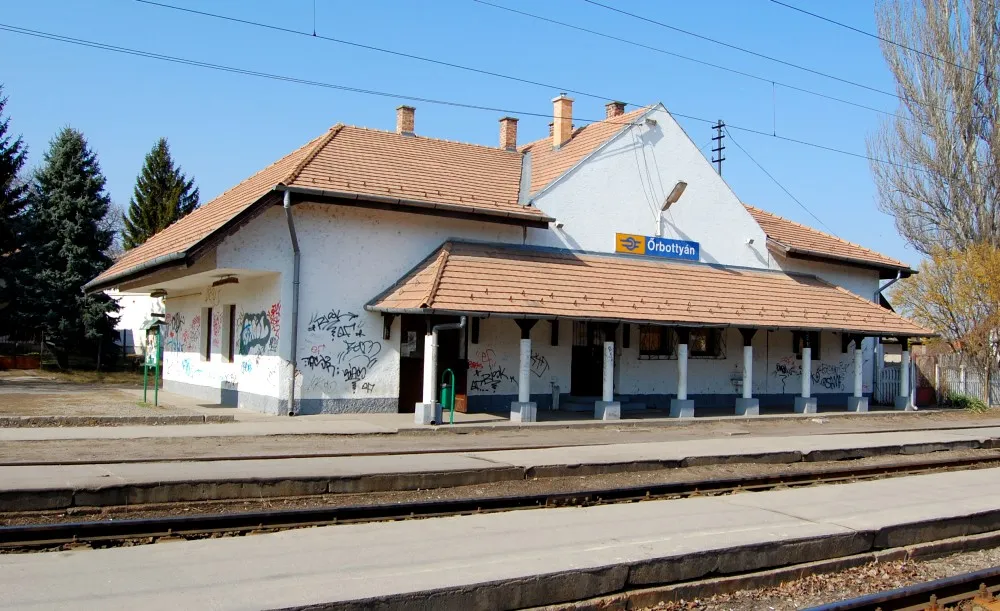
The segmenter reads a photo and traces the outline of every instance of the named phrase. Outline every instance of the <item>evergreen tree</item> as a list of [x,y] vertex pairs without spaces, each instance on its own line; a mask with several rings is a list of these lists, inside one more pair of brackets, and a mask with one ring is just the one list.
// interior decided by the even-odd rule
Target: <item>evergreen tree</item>
[[145,158],[144,165],[137,179],[134,193],[124,220],[123,243],[125,249],[130,249],[141,244],[153,235],[194,210],[199,204],[199,191],[194,185],[194,179],[189,180],[173,162],[166,138],[160,138]]
[[103,293],[87,295],[82,292],[83,285],[111,265],[112,259],[106,254],[114,237],[105,222],[111,204],[97,158],[80,132],[64,127],[52,141],[41,168],[35,173],[30,196],[30,219],[29,246],[33,260],[33,276],[27,302],[55,346],[60,365],[66,366],[68,354],[90,348],[100,355],[102,345],[112,337],[114,322],[107,314],[118,310],[116,303]]
[[17,272],[21,269],[21,261],[24,255],[22,251],[24,244],[24,215],[26,204],[27,185],[20,179],[19,175],[26,161],[26,148],[21,137],[14,138],[9,132],[9,120],[3,113],[7,100],[2,94],[2,86],[0,86],[0,329],[12,328],[16,313],[13,307],[16,302],[17,286],[19,280]]

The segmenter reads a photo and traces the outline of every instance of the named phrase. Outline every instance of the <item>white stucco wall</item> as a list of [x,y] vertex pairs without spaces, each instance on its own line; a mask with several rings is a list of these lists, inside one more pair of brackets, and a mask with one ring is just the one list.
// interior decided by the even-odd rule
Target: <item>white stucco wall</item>
[[[478,344],[470,344],[468,350],[470,365],[467,390],[470,397],[517,395],[519,387],[518,382],[520,329],[512,319],[491,318],[481,321]],[[572,321],[564,320],[559,323],[558,346],[551,346],[551,323],[547,321],[538,321],[531,330],[532,349],[531,380],[530,394],[551,395],[553,385],[559,386],[561,394],[568,393],[570,388],[570,371],[572,348]]]
[[[164,335],[163,377],[165,390],[193,395],[211,403],[231,403],[243,408],[277,414],[280,409],[280,382],[283,363],[277,351],[282,334],[282,316],[280,300],[280,276],[272,273],[265,276],[240,280],[240,284],[230,284],[215,288],[207,287],[182,295],[168,296],[166,303],[167,314]],[[231,303],[236,307],[233,363],[227,360],[229,341],[228,327],[225,323],[226,310]],[[212,327],[211,359],[205,359],[203,352],[203,337],[210,323]],[[205,319],[206,308],[212,308],[211,321]]]
[[150,320],[152,313],[161,313],[165,312],[162,298],[151,298],[148,294],[121,292],[114,290],[110,290],[106,293],[116,301],[119,307],[115,328],[125,341],[125,347],[129,349],[129,353],[142,355],[145,351],[144,339],[145,335],[144,325]]
[[560,230],[529,229],[529,243],[582,250],[614,252],[616,232],[648,235],[656,235],[657,219],[662,203],[678,181],[685,181],[688,185],[680,200],[663,213],[661,225],[664,237],[699,242],[702,262],[762,268],[768,267],[764,233],[726,183],[722,180],[676,121],[660,105],[646,116],[656,121],[655,125],[640,124],[630,127],[608,143],[589,159],[534,199],[535,205],[564,225]]
[[[396,411],[399,388],[399,317],[394,320],[390,340],[382,340],[382,315],[364,311],[364,305],[400,278],[449,238],[523,243],[523,231],[520,227],[377,210],[317,204],[298,204],[293,210],[301,251],[301,277],[296,392],[304,411]],[[292,257],[283,210],[273,208],[221,244],[217,252],[218,267],[247,267],[281,270],[280,305],[282,330],[290,328]],[[290,340],[282,333],[278,353],[287,360]],[[281,374],[280,396],[286,397],[287,373]]]

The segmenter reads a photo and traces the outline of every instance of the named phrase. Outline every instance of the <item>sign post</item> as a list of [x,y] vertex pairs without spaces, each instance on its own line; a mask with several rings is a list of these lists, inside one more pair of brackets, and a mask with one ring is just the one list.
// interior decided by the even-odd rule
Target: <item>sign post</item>
[[158,395],[160,364],[161,359],[160,352],[161,333],[159,324],[154,324],[146,329],[146,336],[144,365],[143,398],[145,404],[148,400],[148,375],[151,365],[154,370],[153,384],[154,388],[154,405],[158,405]]

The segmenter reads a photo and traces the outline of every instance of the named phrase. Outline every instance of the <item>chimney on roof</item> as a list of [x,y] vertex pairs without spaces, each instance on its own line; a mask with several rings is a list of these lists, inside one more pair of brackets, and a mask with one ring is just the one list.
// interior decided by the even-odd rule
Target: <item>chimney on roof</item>
[[612,101],[605,105],[606,113],[606,119],[609,119],[623,115],[625,111],[626,102]]
[[518,119],[510,116],[505,116],[499,120],[500,128],[499,145],[501,149],[512,151],[516,150],[517,144],[517,125]]
[[572,108],[573,100],[563,93],[559,96],[553,99],[553,111],[554,127],[552,137],[553,148],[558,148],[568,141],[572,135]]
[[396,132],[401,135],[414,136],[414,120],[415,108],[411,106],[402,105],[397,107],[396,128]]

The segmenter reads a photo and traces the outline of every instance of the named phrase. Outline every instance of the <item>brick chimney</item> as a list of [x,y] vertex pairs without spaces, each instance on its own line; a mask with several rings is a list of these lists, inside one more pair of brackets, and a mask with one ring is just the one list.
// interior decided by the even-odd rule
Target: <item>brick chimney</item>
[[517,146],[517,125],[518,119],[513,117],[506,116],[499,120],[500,126],[499,147],[504,150],[515,151]]
[[625,111],[626,103],[619,101],[611,101],[605,105],[606,113],[606,119],[609,119],[623,115]]
[[415,108],[411,106],[403,105],[397,107],[396,130],[398,134],[410,136],[414,136],[414,120]]
[[573,100],[567,97],[565,93],[561,93],[558,97],[553,99],[553,117],[554,121],[553,138],[552,142],[554,148],[558,148],[568,141],[572,135],[572,108]]

